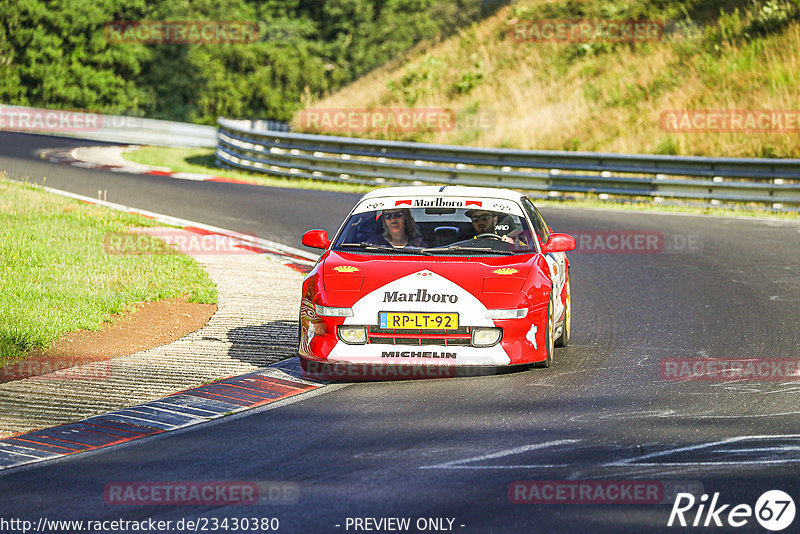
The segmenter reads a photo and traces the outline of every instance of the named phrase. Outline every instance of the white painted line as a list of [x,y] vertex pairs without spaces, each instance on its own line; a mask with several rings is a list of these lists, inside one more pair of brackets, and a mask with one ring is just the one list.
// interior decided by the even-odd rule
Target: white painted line
[[[713,414],[703,415],[692,415],[682,414],[681,417],[690,417],[698,419],[731,419],[754,418],[774,417],[796,415],[800,414],[800,411],[794,411],[790,412],[784,412],[774,413],[758,414],[720,415]],[[783,390],[780,392],[784,393],[788,390]],[[795,390],[798,388],[793,388],[790,390]]]
[[[769,460],[751,460],[723,461],[685,462],[638,462],[630,465],[652,467],[656,466],[673,467],[685,467],[700,466],[704,467],[709,466],[735,466],[744,467],[756,465],[775,465],[800,463],[800,458],[790,458],[792,459]],[[613,464],[607,464],[601,467],[621,467]]]
[[[212,418],[217,416],[222,412],[216,411],[212,411],[202,407],[198,407],[188,403],[183,405],[172,401],[175,395],[148,402],[147,405],[152,408],[156,409],[160,409],[181,415],[185,415],[192,416],[199,419],[207,418]],[[191,412],[203,412],[201,414]]]
[[488,454],[460,460],[456,460],[428,466],[420,466],[419,469],[506,469],[515,468],[556,467],[563,467],[567,464],[550,465],[546,464],[537,465],[513,466],[467,466],[462,464],[472,463],[500,458],[535,450],[539,450],[551,447],[576,443],[582,440],[572,439],[559,440],[536,444],[525,445]]
[[127,422],[138,426],[142,426],[159,430],[168,430],[177,427],[177,425],[157,420],[154,415],[148,414],[148,417],[143,417],[143,413],[133,410],[141,405],[137,405],[130,407],[121,409],[98,416],[119,422]]
[[[560,468],[565,468],[570,466],[570,464],[522,464],[500,465],[461,465],[456,462],[451,462],[437,465],[421,466],[417,468],[422,469],[436,469],[459,470],[496,470],[519,469],[537,469]],[[448,465],[452,463],[454,465]]]
[[205,181],[215,177],[213,175],[196,173],[186,172],[177,172],[169,174],[169,177],[174,178],[186,180],[199,181]]
[[[692,451],[751,440],[766,439],[764,440],[787,439],[800,440],[800,434],[792,434],[788,435],[765,435],[743,436],[705,443],[663,450],[631,458],[617,460],[603,465],[603,467],[634,465],[718,465],[738,464],[743,465],[747,463],[780,463],[787,460],[763,461],[754,461],[748,462],[744,459],[734,462],[719,461],[713,462],[658,462],[650,463],[641,461],[645,460],[669,455],[679,453]],[[800,450],[796,447],[785,447],[777,446],[770,449],[777,451],[793,451]],[[736,453],[738,450],[727,450],[718,452],[723,453]],[[800,461],[799,457],[793,461]]]
[[[50,453],[25,447],[18,445],[13,445],[0,443],[0,453],[5,453],[28,458],[35,459],[57,454],[58,453]],[[40,453],[42,454],[35,454]]]
[[272,241],[198,222],[140,209],[115,203],[100,200],[45,186],[44,190],[52,193],[108,208],[137,214],[152,218],[162,223],[182,227],[196,227],[207,231],[240,239],[245,242],[255,246],[301,257],[311,262],[316,262],[319,256],[293,247]]
[[[199,421],[205,420],[206,417],[186,412],[169,409],[165,407],[158,405],[152,403],[159,402],[158,400],[149,402],[139,405],[139,406],[154,410],[155,411],[173,415],[188,419],[193,419]],[[168,399],[169,397],[165,398]]]

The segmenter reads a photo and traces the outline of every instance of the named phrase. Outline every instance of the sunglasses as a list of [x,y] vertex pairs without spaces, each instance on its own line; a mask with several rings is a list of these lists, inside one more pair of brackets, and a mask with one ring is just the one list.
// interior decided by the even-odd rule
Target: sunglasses
[[493,216],[489,214],[482,214],[484,215],[472,216],[471,219],[472,222],[476,222],[480,221],[484,222],[488,221],[493,218]]
[[383,215],[385,219],[389,220],[397,218],[401,218],[404,214],[401,212],[384,212],[384,214]]

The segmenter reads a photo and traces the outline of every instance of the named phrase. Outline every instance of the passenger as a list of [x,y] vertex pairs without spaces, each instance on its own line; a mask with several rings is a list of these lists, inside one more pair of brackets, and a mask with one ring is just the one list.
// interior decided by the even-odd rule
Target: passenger
[[381,216],[381,220],[383,229],[383,234],[374,237],[369,241],[374,244],[386,245],[387,244],[396,248],[409,247],[427,247],[412,216],[410,209],[406,208],[384,210]]

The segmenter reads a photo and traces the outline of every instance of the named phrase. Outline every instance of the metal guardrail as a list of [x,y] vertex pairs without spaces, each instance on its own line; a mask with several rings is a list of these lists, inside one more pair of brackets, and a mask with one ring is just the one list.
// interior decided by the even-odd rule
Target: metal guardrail
[[225,119],[229,125],[236,127],[243,130],[265,131],[290,132],[290,125],[286,122],[273,120],[255,119]]
[[105,115],[86,112],[54,110],[5,105],[0,104],[0,130],[41,134],[120,143],[175,147],[215,147],[217,143],[217,127],[178,122],[114,115]]
[[776,208],[800,203],[800,160],[694,157],[484,148],[361,139],[335,136],[298,134],[254,128],[240,122],[220,118],[216,155],[220,164],[278,176],[379,185],[392,181],[504,187],[553,193],[587,193],[636,196],[670,199],[699,199],[713,201],[767,203]]

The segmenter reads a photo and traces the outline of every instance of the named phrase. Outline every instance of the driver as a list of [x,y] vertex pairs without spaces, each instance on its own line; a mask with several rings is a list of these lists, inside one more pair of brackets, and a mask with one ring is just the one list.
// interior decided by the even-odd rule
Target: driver
[[482,234],[493,234],[497,235],[505,242],[514,244],[514,240],[507,235],[509,228],[504,228],[503,234],[498,228],[498,223],[499,213],[482,209],[473,209],[465,211],[465,215],[471,219],[472,226],[463,231],[459,236],[460,240],[472,239]]
[[498,214],[490,211],[473,209],[465,212],[465,215],[471,219],[473,229],[474,233],[471,237],[486,233],[496,234],[496,229],[498,218]]

